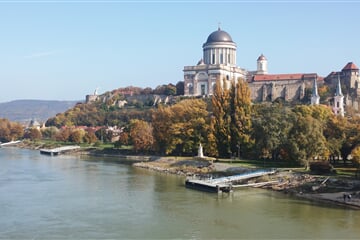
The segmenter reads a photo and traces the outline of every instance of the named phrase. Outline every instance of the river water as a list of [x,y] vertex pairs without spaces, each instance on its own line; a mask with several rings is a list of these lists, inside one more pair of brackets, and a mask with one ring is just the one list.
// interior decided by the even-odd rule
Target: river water
[[332,207],[292,198],[283,194],[270,191],[250,188],[236,191],[232,194],[211,194],[184,188],[184,177],[167,175],[133,167],[114,158],[103,158],[68,156],[63,155],[54,157],[42,155],[37,151],[13,148],[0,148],[0,239],[175,239],[269,239],[292,238],[302,239],[306,238],[317,239],[358,239],[360,235],[360,211]]

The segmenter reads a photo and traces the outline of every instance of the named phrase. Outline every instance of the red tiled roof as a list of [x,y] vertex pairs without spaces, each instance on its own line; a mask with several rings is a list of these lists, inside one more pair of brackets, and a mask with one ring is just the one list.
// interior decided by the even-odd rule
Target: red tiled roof
[[346,66],[341,70],[359,70],[359,68],[352,62],[347,63]]
[[307,74],[301,73],[297,73],[299,74],[270,74],[260,75],[256,75],[253,77],[253,81],[272,81],[291,80],[300,80],[304,78],[305,77],[314,77],[318,75],[315,73]]

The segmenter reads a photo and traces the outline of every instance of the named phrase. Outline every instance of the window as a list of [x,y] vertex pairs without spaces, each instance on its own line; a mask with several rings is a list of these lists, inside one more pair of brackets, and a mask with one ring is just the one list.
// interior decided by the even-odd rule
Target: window
[[201,95],[205,95],[206,94],[205,89],[205,84],[202,84],[201,87]]
[[221,52],[220,57],[220,64],[223,64],[223,54]]
[[193,95],[193,89],[194,91],[193,86],[190,82],[188,85],[189,93],[189,95]]
[[215,64],[215,54],[212,54],[212,64]]

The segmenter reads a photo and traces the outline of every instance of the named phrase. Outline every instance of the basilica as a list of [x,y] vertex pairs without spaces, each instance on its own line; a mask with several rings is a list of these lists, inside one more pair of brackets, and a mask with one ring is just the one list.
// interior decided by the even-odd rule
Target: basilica
[[[257,69],[252,71],[237,66],[236,61],[236,44],[228,33],[219,28],[210,34],[203,46],[203,58],[194,66],[185,66],[183,70],[184,74],[184,96],[205,96],[213,94],[214,86],[218,79],[225,80],[226,87],[230,86],[232,82],[243,81],[247,81],[251,92],[251,97],[252,101],[257,102],[273,101],[279,98],[289,102],[302,101],[305,96],[306,90],[311,90],[313,94],[318,91],[316,86],[326,84],[330,86],[334,96],[341,91],[341,86],[346,89],[346,96],[343,105],[349,105],[359,110],[360,83],[359,74],[359,69],[354,63],[350,62],[339,72],[332,72],[325,78],[320,76],[316,73],[271,74],[268,73],[268,62],[266,57],[262,53],[257,59]],[[334,104],[336,97],[331,101]],[[314,99],[313,95],[311,103]]]

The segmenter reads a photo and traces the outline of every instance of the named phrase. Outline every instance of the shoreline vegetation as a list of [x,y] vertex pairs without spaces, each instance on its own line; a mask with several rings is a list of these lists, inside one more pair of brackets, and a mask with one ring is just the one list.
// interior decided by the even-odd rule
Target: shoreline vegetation
[[[269,175],[247,181],[249,185],[259,182],[268,182],[268,184],[257,186],[252,186],[287,194],[302,199],[317,203],[324,203],[352,209],[360,210],[360,181],[354,178],[345,177],[336,175],[315,175],[301,169],[278,168],[277,174]],[[146,169],[166,174],[174,174],[186,177],[197,176],[219,176],[239,174],[257,168],[253,166],[244,165],[230,161],[220,161],[210,158],[201,159],[194,157],[157,156],[139,155],[125,155],[115,149],[99,149],[90,147],[86,148],[83,147],[65,154],[80,155],[87,155],[101,157],[120,157],[121,159],[134,160],[132,164],[135,167]],[[44,144],[27,142],[23,142],[16,145],[17,147],[38,150],[44,147]]]

